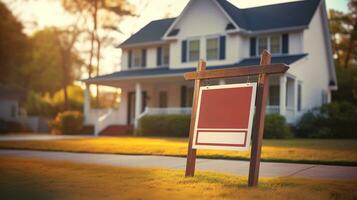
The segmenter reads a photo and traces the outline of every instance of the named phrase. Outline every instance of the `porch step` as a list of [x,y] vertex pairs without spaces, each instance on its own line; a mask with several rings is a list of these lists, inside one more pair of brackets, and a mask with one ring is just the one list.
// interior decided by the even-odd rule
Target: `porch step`
[[131,135],[133,132],[133,126],[131,125],[111,125],[107,127],[102,131],[100,132],[99,136],[116,136]]

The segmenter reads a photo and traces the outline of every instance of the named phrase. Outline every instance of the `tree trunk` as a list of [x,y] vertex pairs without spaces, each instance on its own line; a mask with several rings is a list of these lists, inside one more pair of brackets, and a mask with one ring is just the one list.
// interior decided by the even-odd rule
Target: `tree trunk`
[[96,38],[97,22],[97,13],[98,7],[97,0],[95,0],[94,3],[94,9],[92,14],[93,22],[93,29],[91,33],[91,45],[89,61],[88,68],[88,74],[89,78],[91,78],[93,70],[92,65],[94,53],[94,43]]
[[[101,43],[99,39],[99,37],[97,37],[97,66],[96,75],[99,76],[100,60],[100,55]],[[96,99],[96,104],[98,108],[99,106],[99,86],[97,83],[96,88],[97,92]]]
[[68,97],[67,84],[65,83],[63,83],[63,87],[62,85],[63,89],[64,99],[64,110],[68,110],[69,109],[68,102]]

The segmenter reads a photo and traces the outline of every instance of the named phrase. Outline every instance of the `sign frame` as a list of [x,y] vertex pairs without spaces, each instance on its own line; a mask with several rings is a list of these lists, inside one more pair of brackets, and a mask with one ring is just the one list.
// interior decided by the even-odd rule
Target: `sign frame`
[[[222,150],[226,150],[245,151],[249,150],[249,146],[251,139],[253,121],[255,105],[256,97],[256,91],[257,83],[253,82],[253,83],[247,82],[249,83],[228,84],[224,85],[202,86],[199,88],[199,92],[197,110],[197,115],[196,115],[193,140],[193,149],[205,149]],[[251,98],[249,104],[249,112],[247,128],[246,129],[238,128],[231,128],[227,129],[219,128],[198,128],[200,115],[202,97],[202,93],[207,90],[233,89],[242,88],[246,88],[248,87],[252,87]],[[198,141],[199,133],[203,131],[206,135],[208,131],[209,132],[216,132],[214,131],[226,132],[231,134],[235,134],[244,133],[244,144],[238,144],[230,143],[232,144],[224,143],[203,143],[199,144]]]
[[187,158],[185,176],[190,177],[194,176],[197,150],[193,148],[193,141],[197,111],[199,92],[200,87],[203,85],[203,80],[223,78],[247,76],[258,76],[256,98],[255,112],[253,122],[252,139],[250,163],[248,181],[248,187],[254,187],[258,185],[262,142],[263,138],[264,124],[266,107],[269,85],[269,75],[276,74],[283,74],[289,69],[288,65],[280,63],[276,64],[271,64],[271,55],[267,50],[263,50],[260,59],[260,65],[241,67],[243,66],[238,66],[222,69],[218,69],[206,70],[206,62],[203,60],[199,60],[196,72],[188,72],[184,74],[185,80],[194,80],[194,87],[193,102],[191,116],[191,122],[190,127]]

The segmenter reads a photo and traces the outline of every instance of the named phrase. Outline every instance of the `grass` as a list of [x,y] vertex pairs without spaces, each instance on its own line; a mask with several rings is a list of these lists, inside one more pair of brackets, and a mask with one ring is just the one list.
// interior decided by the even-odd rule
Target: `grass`
[[0,199],[112,199],[168,199],[172,200],[179,199],[248,199],[309,199],[313,200],[320,199],[357,199],[357,180],[349,181],[315,180],[288,178],[261,178],[259,188],[248,188],[246,184],[248,178],[209,172],[198,172],[194,178],[184,178],[184,172],[179,170],[145,169],[124,168],[54,161],[48,161],[25,158],[0,157]]
[[[136,137],[120,137],[116,138],[106,137],[98,138],[70,139],[46,141],[0,141],[0,149],[24,149],[41,150],[58,151],[79,152],[102,153],[120,154],[151,155],[181,156],[186,156],[187,152],[187,138],[158,138]],[[348,165],[357,166],[357,140],[329,140],[295,139],[289,140],[264,140],[263,144],[262,157],[262,161],[306,163],[325,164]],[[248,160],[250,157],[250,152],[222,151],[209,150],[198,150],[198,157],[228,159],[237,159]]]

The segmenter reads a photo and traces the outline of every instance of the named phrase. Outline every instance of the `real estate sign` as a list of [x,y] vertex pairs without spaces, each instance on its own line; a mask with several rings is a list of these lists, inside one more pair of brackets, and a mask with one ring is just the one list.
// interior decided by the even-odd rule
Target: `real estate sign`
[[256,93],[256,83],[245,83],[241,84],[218,85],[212,86],[200,86],[198,99],[197,112],[194,129],[193,142],[193,149],[205,149],[232,150],[245,151],[249,150],[253,121]]

